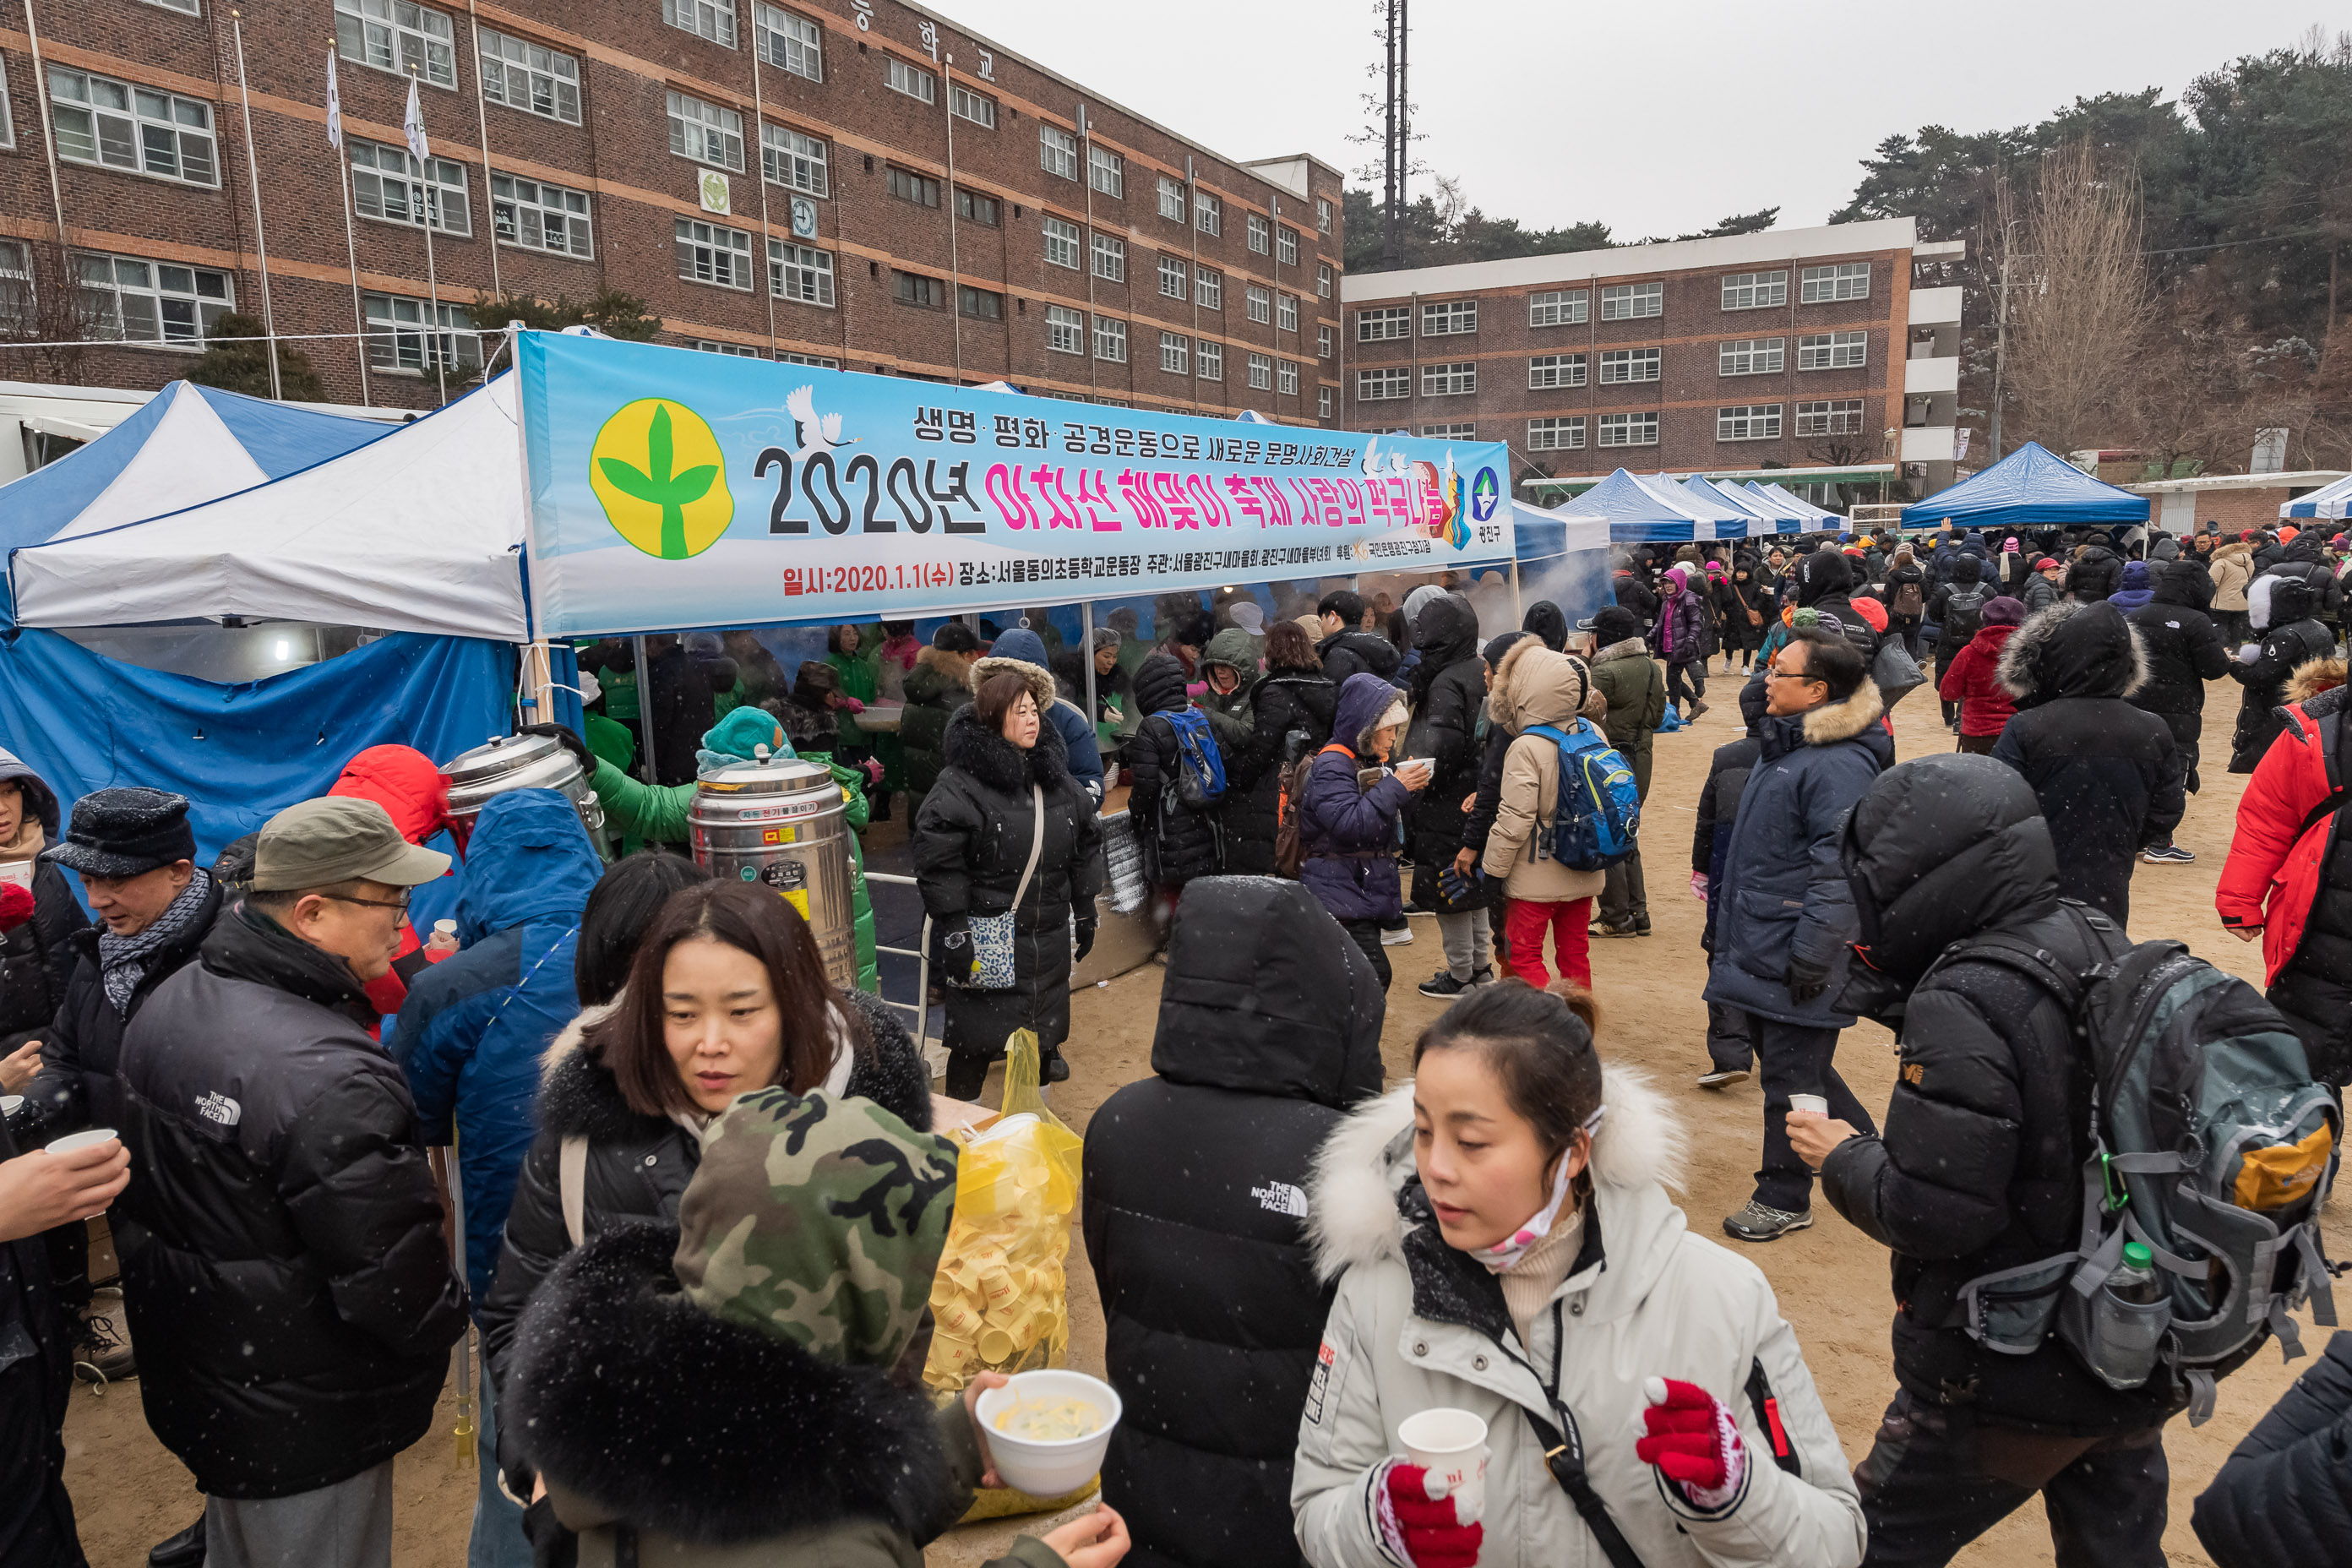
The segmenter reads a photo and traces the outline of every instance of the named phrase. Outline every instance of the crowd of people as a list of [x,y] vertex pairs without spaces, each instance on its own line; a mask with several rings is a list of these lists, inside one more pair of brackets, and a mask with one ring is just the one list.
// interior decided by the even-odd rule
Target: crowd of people
[[[0,752],[0,1565],[81,1563],[60,1435],[72,1376],[137,1375],[147,1422],[204,1493],[202,1517],[153,1549],[158,1568],[381,1568],[391,1560],[394,1457],[424,1437],[470,1324],[482,1340],[472,1563],[909,1563],[997,1479],[971,1387],[942,1406],[920,1388],[958,1153],[939,1130],[1024,1029],[1049,1085],[1069,1076],[1071,975],[1096,939],[1106,811],[1122,785],[1144,877],[1171,924],[1150,1075],[1108,1097],[1086,1131],[1081,1224],[1124,1413],[1103,1463],[1103,1506],[1013,1547],[1021,1568],[1160,1564],[1937,1563],[2039,1495],[2063,1563],[2161,1563],[2169,1491],[2163,1433],[2325,1281],[2308,1218],[2327,1193],[2352,1057],[2352,850],[2336,831],[2352,757],[2337,639],[2344,542],[2284,529],[2228,541],[2126,530],[1624,552],[1607,604],[1578,625],[1548,602],[1493,637],[1464,592],[1162,604],[1148,644],[1130,613],[1073,648],[1034,626],[841,628],[789,678],[757,638],[695,635],[584,649],[603,699],[572,751],[630,852],[605,865],[564,795],[513,789],[458,826],[430,760],[384,746],[204,864],[184,797],[131,785],[62,802],[37,770]],[[2135,867],[2194,859],[2178,839],[2210,681],[2242,689],[2230,771],[2249,774],[2215,907],[2222,927],[2263,947],[2267,991],[2240,986],[2227,1027],[2330,1091],[2315,1132],[2247,1154],[2239,1203],[2279,1240],[2229,1355],[2166,1359],[2122,1382],[2077,1342],[2058,1293],[2123,1290],[2164,1231],[2152,1215],[2084,1241],[2084,1173],[2108,1152],[2084,1093],[2108,1068],[2074,988],[2129,949]],[[1815,1194],[1893,1258],[1895,1395],[1854,1465],[1757,1255],[1696,1236],[1675,1197],[1689,1157],[1671,1091],[1608,1055],[1591,942],[1652,936],[1639,837],[1659,733],[1706,716],[1708,676],[1738,683],[1695,806],[1689,891],[1706,905],[1703,1091],[1760,1079],[1759,1170],[1723,1235],[1758,1247],[1813,1224]],[[785,757],[828,768],[856,831],[902,808],[945,1025],[944,1094],[877,987],[866,905],[856,985],[838,984],[793,905],[675,853],[699,777]],[[2196,1506],[2199,1535],[2228,1568],[2337,1561],[2352,1515],[2352,1341],[2255,1429]],[[1382,1081],[1391,957],[1423,915],[1442,948],[1407,1082]],[[1444,1407],[1484,1425],[1484,1486],[1460,1487],[1406,1455],[1406,1419]],[[1879,1116],[1839,1076],[1840,1034],[1867,1016],[1896,1034],[1902,1066]],[[1898,764],[1887,710],[1932,679],[1953,744]],[[108,1217],[129,1344],[108,1333],[86,1222]],[[410,898],[454,876],[455,932],[420,939]]]

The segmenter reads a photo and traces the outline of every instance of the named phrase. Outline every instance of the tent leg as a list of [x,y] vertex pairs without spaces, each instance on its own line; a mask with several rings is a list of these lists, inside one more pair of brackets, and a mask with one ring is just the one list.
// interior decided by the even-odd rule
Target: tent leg
[[553,721],[551,654],[548,639],[540,638],[525,646],[522,668],[522,718],[525,724]]
[[1519,563],[1516,557],[1512,560],[1510,581],[1513,602],[1513,613],[1515,625],[1523,626],[1525,623],[1525,614],[1521,602],[1521,589]]
[[651,784],[658,782],[655,760],[654,731],[652,721],[653,697],[646,636],[639,634],[633,637],[635,655],[641,739],[643,747],[642,772],[645,782]]

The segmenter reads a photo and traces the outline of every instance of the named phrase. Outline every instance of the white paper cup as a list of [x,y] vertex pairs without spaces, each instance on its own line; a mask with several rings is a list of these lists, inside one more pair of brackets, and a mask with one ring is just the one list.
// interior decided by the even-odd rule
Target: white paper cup
[[4,1119],[14,1114],[24,1103],[24,1097],[16,1095],[0,1096],[0,1119]]
[[1483,1510],[1484,1486],[1488,1458],[1486,1424],[1480,1417],[1464,1410],[1442,1407],[1416,1413],[1400,1424],[1399,1436],[1410,1459],[1441,1482],[1455,1501],[1457,1521],[1465,1524],[1478,1520]]
[[46,1146],[47,1152],[62,1153],[100,1143],[116,1140],[118,1136],[117,1130],[110,1128],[91,1128],[56,1139]]
[[1824,1096],[1806,1094],[1791,1094],[1789,1098],[1790,1113],[1805,1112],[1826,1117],[1829,1110],[1828,1103]]

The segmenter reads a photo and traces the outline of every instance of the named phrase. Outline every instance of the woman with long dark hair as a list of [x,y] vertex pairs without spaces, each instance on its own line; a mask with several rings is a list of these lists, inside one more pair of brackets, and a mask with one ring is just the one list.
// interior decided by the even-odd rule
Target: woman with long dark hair
[[1310,758],[1329,741],[1339,689],[1323,671],[1314,641],[1295,621],[1283,620],[1268,628],[1265,648],[1265,671],[1254,693],[1252,735],[1245,748],[1245,769],[1253,782],[1244,793],[1229,792],[1223,810],[1226,848],[1225,870],[1231,875],[1274,876],[1283,779],[1288,764],[1299,757]]

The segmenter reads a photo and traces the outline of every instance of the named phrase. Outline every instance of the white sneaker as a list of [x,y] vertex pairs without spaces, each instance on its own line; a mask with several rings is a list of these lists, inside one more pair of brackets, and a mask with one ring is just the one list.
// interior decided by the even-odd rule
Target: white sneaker
[[1381,942],[1383,946],[1411,944],[1415,939],[1408,924],[1392,930],[1383,929],[1381,932]]

